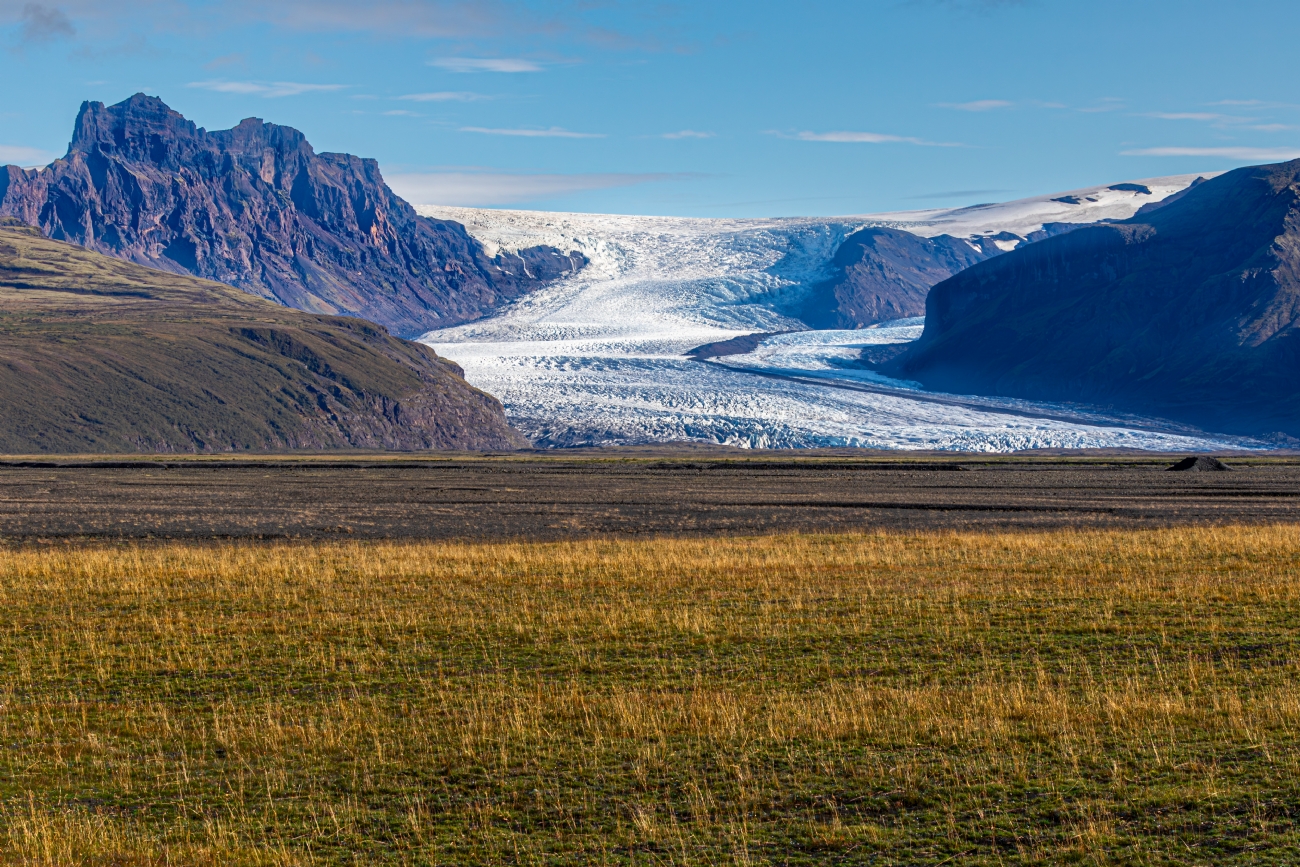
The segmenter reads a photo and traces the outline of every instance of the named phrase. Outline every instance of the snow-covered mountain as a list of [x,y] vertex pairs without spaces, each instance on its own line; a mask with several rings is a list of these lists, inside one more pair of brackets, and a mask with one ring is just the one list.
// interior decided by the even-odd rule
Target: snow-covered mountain
[[[1052,223],[1080,223],[1127,219],[1135,215],[1142,206],[1160,201],[1187,188],[1199,178],[1209,179],[1221,173],[1164,177],[1086,188],[1003,203],[979,205],[957,209],[942,209],[885,213],[863,217],[871,225],[886,225],[929,237],[945,234],[961,237],[1007,233],[1026,238]],[[1003,249],[1013,249],[1016,242],[1009,238]]]
[[[416,206],[423,215],[459,221],[488,248],[488,255],[540,245],[579,250],[591,260],[587,268],[518,301],[486,320],[428,333],[420,339],[463,366],[470,382],[501,398],[513,423],[541,445],[640,443],[692,440],[756,447],[857,446],[995,451],[1040,447],[1222,448],[1243,443],[1204,437],[1133,419],[1114,419],[1059,406],[930,394],[855,366],[863,346],[916,339],[922,323],[918,319],[857,331],[812,331],[780,311],[790,310],[811,285],[826,277],[828,265],[844,238],[867,226],[892,227],[921,235],[994,236],[1008,250],[1048,224],[1130,218],[1140,207],[1187,188],[1195,175],[1092,188],[997,205],[849,217],[740,220],[597,215]],[[685,356],[693,347],[756,332],[790,332],[765,339],[753,352],[701,362]]]

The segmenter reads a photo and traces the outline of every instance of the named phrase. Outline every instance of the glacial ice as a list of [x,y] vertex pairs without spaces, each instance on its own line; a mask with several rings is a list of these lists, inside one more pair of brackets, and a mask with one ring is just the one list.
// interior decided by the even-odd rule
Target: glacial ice
[[[419,339],[464,367],[469,382],[501,399],[513,424],[540,446],[646,444],[686,440],[754,448],[859,447],[1000,452],[1023,449],[1104,447],[1187,451],[1250,447],[1246,441],[1179,430],[1155,421],[1102,415],[1082,409],[1023,401],[932,394],[857,366],[863,346],[916,339],[924,321],[907,320],[858,331],[810,331],[783,312],[812,284],[828,276],[826,266],[844,237],[865,226],[886,225],[922,234],[993,235],[1007,230],[1023,237],[1047,223],[1130,217],[1141,205],[1185,188],[1195,176],[1144,181],[1153,195],[1099,188],[1072,192],[1083,204],[1067,205],[1046,196],[998,206],[840,218],[704,219],[559,213],[418,206],[424,215],[459,221],[492,252],[545,244],[585,253],[592,262],[582,272],[525,297],[488,319],[428,333]],[[685,353],[696,346],[756,332],[775,333],[750,353],[697,362]]]

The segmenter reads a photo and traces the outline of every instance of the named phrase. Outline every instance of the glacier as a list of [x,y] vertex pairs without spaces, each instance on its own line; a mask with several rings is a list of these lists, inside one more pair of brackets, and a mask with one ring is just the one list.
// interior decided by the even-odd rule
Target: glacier
[[[886,226],[928,236],[1028,235],[1048,223],[1130,218],[1143,205],[1187,188],[1197,175],[1140,181],[1149,194],[1108,185],[992,206],[830,218],[713,219],[560,213],[417,205],[424,216],[459,221],[493,254],[542,244],[581,252],[591,260],[586,269],[509,305],[487,319],[426,333],[419,339],[464,368],[468,382],[500,398],[512,423],[540,447],[623,445],[691,441],[755,448],[851,447],[999,452],[1039,448],[1126,448],[1174,451],[1250,448],[1258,444],[1236,438],[1210,436],[1161,422],[1028,401],[936,394],[861,368],[856,362],[864,346],[913,340],[922,332],[923,320],[905,320],[856,331],[814,331],[784,314],[809,286],[829,276],[828,264],[845,237],[865,227]],[[751,352],[705,360],[687,357],[693,347],[755,333],[770,334]]]

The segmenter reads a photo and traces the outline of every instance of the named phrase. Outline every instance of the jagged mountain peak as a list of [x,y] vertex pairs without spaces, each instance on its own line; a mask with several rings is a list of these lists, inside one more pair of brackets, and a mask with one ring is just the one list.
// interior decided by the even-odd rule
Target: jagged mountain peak
[[115,152],[127,158],[155,160],[159,154],[155,144],[161,140],[195,139],[201,132],[196,125],[168,107],[161,99],[138,93],[126,100],[111,106],[95,101],[83,102],[74,125],[74,131],[66,159],[77,153],[87,154],[100,150]]
[[339,153],[316,153],[302,131],[250,117],[229,130],[206,131],[155,97],[139,93],[117,104],[83,103],[67,156],[41,172],[10,168],[0,173],[0,212],[41,228],[49,237],[160,269],[218,280],[286,305],[313,312],[356,315],[380,323],[399,335],[414,336],[435,327],[476,319],[547,282],[584,266],[585,258],[548,247],[492,257],[457,223],[422,218],[386,185],[376,161]]

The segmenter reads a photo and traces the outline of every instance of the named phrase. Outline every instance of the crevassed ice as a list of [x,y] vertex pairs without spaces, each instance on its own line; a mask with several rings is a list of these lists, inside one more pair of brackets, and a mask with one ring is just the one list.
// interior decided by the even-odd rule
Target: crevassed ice
[[[643,444],[688,440],[758,448],[849,446],[885,448],[1002,451],[1033,448],[1123,447],[1168,450],[1191,450],[1249,446],[1245,441],[1206,437],[1135,419],[1116,419],[1049,404],[936,395],[854,366],[864,345],[915,340],[924,321],[906,320],[860,331],[795,331],[805,326],[779,312],[811,284],[828,276],[825,267],[844,238],[864,226],[886,224],[914,230],[949,221],[982,234],[1000,232],[997,214],[985,208],[978,223],[958,212],[924,212],[925,223],[910,223],[899,215],[826,219],[720,220],[551,213],[421,206],[421,214],[460,221],[493,251],[545,244],[585,253],[592,263],[581,272],[525,298],[486,320],[424,334],[421,340],[464,367],[468,381],[501,399],[513,424],[540,445]],[[702,362],[684,356],[693,347],[756,332],[794,332],[768,337],[751,353]],[[1152,184],[1153,196],[1092,191],[1108,215],[1129,216],[1142,204],[1187,185],[1195,176]],[[1031,225],[1034,204],[1051,220],[1061,205],[1045,198],[1006,205],[1018,230]]]

